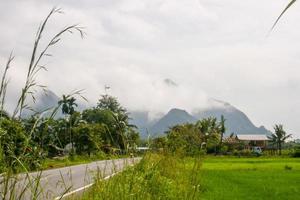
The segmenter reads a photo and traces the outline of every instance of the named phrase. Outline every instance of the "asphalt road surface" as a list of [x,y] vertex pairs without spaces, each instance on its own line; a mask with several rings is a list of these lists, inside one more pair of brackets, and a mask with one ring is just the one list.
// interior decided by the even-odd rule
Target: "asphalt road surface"
[[[125,158],[123,159],[108,160],[93,162],[88,164],[84,164],[73,166],[67,167],[48,170],[41,172],[35,172],[28,174],[21,174],[17,176],[17,182],[15,178],[9,181],[12,183],[8,184],[11,188],[5,187],[9,190],[10,195],[6,195],[5,199],[9,199],[9,197],[12,193],[15,197],[12,199],[19,199],[30,200],[35,198],[46,200],[61,199],[76,193],[82,193],[86,189],[92,185],[96,177],[103,178],[107,178],[121,171],[125,168],[139,162],[140,158]],[[4,192],[5,188],[1,182],[0,190],[2,195]],[[14,188],[14,193],[11,189]],[[3,195],[2,197],[0,199],[3,199]]]

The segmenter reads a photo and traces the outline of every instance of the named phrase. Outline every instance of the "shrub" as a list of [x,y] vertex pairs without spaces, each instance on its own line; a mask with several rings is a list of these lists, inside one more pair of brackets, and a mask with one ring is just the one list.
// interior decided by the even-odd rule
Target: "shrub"
[[293,154],[292,152],[292,157],[300,157],[300,146],[299,146],[295,148]]
[[228,146],[223,146],[221,147],[219,152],[222,154],[226,154],[228,151]]
[[104,127],[102,125],[98,124],[81,124],[77,127],[73,128],[74,133],[74,137],[76,152],[79,154],[88,153],[89,155],[92,153],[96,152],[101,149],[102,145],[101,133],[106,132],[106,131]]

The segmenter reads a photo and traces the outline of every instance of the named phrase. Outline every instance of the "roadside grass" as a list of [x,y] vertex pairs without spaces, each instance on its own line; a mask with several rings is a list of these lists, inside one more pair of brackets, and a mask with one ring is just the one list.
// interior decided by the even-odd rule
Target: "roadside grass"
[[81,199],[87,200],[88,199],[102,200],[106,199],[117,200],[121,199],[125,200],[130,199],[156,200],[163,199],[199,199],[201,194],[200,190],[201,188],[199,184],[200,183],[201,161],[197,158],[178,158],[170,156],[155,154],[147,154],[136,166],[128,168],[124,171],[108,180],[98,179],[93,187],[86,192]]
[[293,158],[271,157],[240,158],[234,157],[223,157],[207,156],[203,159],[195,158],[181,158],[170,156],[155,154],[147,154],[140,163],[135,166],[130,168],[108,180],[98,179],[93,187],[84,193],[82,200],[93,199],[99,200],[106,199],[144,199],[231,199],[299,199],[300,193],[300,159]]
[[300,159],[276,157],[270,158],[248,158],[208,157],[203,162],[203,166],[201,172],[202,199],[299,199],[300,195]]

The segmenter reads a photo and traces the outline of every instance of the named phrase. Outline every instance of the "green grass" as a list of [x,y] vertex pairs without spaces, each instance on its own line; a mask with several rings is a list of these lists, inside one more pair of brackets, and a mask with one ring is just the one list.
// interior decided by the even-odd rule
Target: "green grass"
[[86,193],[84,195],[83,199],[89,200],[88,199],[102,200],[106,199],[115,200],[123,199],[121,200],[141,199],[145,200],[176,199],[199,199],[200,190],[199,183],[201,162],[197,159],[181,159],[169,156],[154,154],[149,154],[138,164],[134,167],[129,168],[123,172],[115,176],[108,181],[98,180],[93,188]]
[[299,199],[300,193],[300,159],[290,158],[218,158],[209,158],[204,159],[201,176],[201,185],[203,192],[202,199]]
[[95,186],[85,194],[83,199],[141,199],[145,200],[152,199],[242,199],[299,199],[300,195],[300,159],[276,157],[270,158],[246,158],[224,157],[207,157],[203,159],[191,158],[179,158],[154,154],[149,154],[138,165],[129,169],[107,181],[98,180]]

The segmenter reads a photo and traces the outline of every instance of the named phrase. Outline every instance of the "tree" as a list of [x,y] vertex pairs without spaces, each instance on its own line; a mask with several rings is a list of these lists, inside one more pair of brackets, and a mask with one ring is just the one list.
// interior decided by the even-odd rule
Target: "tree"
[[69,95],[63,95],[61,100],[57,103],[62,106],[62,113],[65,115],[66,121],[69,125],[68,129],[69,131],[69,137],[70,143],[72,147],[72,153],[74,150],[74,146],[72,138],[72,122],[71,117],[74,113],[75,111],[75,107],[79,106],[75,103],[76,99],[73,97]]
[[[108,112],[112,118],[111,119],[113,120],[109,122],[113,124],[109,124],[110,126],[110,135],[112,139],[113,144],[114,144],[119,148],[126,151],[127,149],[129,139],[127,134],[126,134],[130,129],[135,128],[135,126],[130,124],[129,122],[130,118],[129,119],[129,114],[125,108],[121,106],[117,99],[117,98],[107,95],[102,95],[100,99],[99,100],[97,107],[94,109],[98,109],[103,112]],[[100,111],[95,111],[98,112]]]
[[222,114],[221,116],[220,127],[219,128],[221,136],[220,141],[220,148],[222,145],[223,141],[223,137],[225,133],[226,130],[225,123],[226,120]]
[[121,106],[117,99],[118,98],[116,98],[112,96],[106,95],[102,95],[98,102],[97,107],[98,108],[102,110],[109,110],[114,113],[122,114],[126,114],[127,112],[127,110]]
[[275,125],[274,128],[274,133],[270,136],[268,136],[268,137],[274,145],[275,143],[277,147],[277,150],[279,151],[279,155],[281,155],[282,145],[286,140],[292,136],[291,134],[288,134],[284,131],[283,126],[284,125],[279,124],[280,125]]
[[72,115],[75,111],[75,107],[79,106],[75,103],[76,99],[73,97],[68,96],[70,95],[63,95],[62,100],[61,100],[57,103],[60,104],[62,107],[62,113],[65,115]]
[[167,136],[167,144],[168,150],[172,152],[173,153],[190,156],[197,155],[200,153],[202,140],[202,134],[199,134],[199,129],[193,124],[185,124],[183,125],[177,125],[171,128],[170,129],[170,130],[166,132]]
[[113,127],[115,128],[115,133],[114,138],[118,145],[120,149],[127,151],[127,148],[129,140],[128,136],[126,133],[132,128],[137,128],[133,125],[129,124],[129,118],[128,114],[116,113],[112,113],[112,114],[114,121]]
[[24,162],[23,157],[19,157],[26,151],[28,146],[26,138],[27,139],[25,131],[20,121],[15,120],[11,120],[2,118],[0,121],[0,146],[4,157],[4,161],[6,165],[7,166],[12,167],[14,170],[18,163],[15,158],[19,158],[23,160]]
[[208,117],[210,118],[205,118],[201,120],[200,120],[196,123],[196,127],[197,127],[202,139],[202,143],[201,146],[205,146],[208,153],[209,152],[210,153],[215,152],[216,154],[217,150],[217,147],[220,142],[220,136],[219,132],[220,132],[219,126],[216,118]]
[[80,123],[77,127],[73,128],[74,134],[74,139],[75,143],[76,151],[78,154],[87,153],[90,157],[91,153],[92,153],[96,152],[101,149],[102,145],[102,140],[101,135],[106,132],[106,131],[105,127],[99,124],[92,124]]

